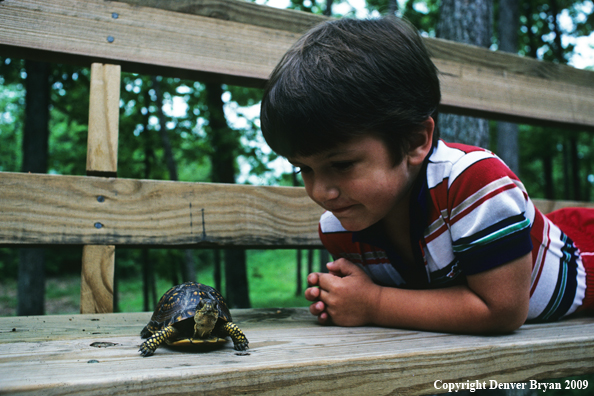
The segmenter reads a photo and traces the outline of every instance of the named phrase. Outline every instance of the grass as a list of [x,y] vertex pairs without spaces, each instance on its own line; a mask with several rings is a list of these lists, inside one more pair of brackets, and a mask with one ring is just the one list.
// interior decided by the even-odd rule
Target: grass
[[[296,250],[248,250],[247,254],[248,280],[250,299],[253,308],[309,306],[302,293],[296,294],[297,287],[296,280]],[[80,300],[80,276],[69,275],[58,278],[50,278],[46,279],[45,314],[74,314],[79,312]],[[143,310],[143,287],[141,275],[117,279],[117,287],[119,311],[124,312],[139,312]],[[0,282],[0,316],[11,316],[16,315],[17,303],[17,280],[5,279]],[[214,286],[213,266],[198,269],[197,281]],[[156,283],[157,299],[172,286],[171,280],[157,276]],[[302,278],[305,283],[306,272],[304,267],[302,274]],[[224,293],[224,283],[221,291]]]

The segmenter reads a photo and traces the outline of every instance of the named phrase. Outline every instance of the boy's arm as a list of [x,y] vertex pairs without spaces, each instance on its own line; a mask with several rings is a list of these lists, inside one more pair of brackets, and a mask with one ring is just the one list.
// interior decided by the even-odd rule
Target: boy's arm
[[389,327],[460,333],[488,333],[513,331],[522,325],[526,319],[528,311],[532,261],[530,253],[508,263],[478,274],[467,276],[467,285],[439,289],[413,290],[385,287],[374,284],[360,268],[343,258],[328,264],[329,274],[310,274],[308,282],[319,287],[306,289],[306,298],[311,301],[315,301],[310,308],[310,312],[318,317],[321,324],[330,320],[336,325],[353,326],[372,324]]

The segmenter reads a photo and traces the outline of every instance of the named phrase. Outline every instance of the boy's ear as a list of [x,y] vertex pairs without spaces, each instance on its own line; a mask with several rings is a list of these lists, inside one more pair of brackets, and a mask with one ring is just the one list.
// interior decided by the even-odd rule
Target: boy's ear
[[422,124],[422,127],[411,142],[411,146],[407,154],[408,163],[411,165],[421,165],[431,150],[433,141],[433,134],[435,126],[435,122],[431,116]]

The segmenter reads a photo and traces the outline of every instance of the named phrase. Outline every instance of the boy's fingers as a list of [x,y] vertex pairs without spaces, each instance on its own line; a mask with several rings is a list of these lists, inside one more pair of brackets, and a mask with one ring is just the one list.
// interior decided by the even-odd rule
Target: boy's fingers
[[324,312],[325,308],[325,304],[323,302],[319,301],[310,305],[309,309],[311,314],[315,316],[319,316],[320,315]]
[[318,284],[319,273],[310,273],[307,277],[308,286],[317,286]]
[[345,259],[340,259],[333,262],[328,263],[327,266],[331,274],[342,277],[350,275],[360,267],[357,266],[349,261]]
[[318,322],[323,325],[328,325],[332,324],[331,318],[330,317],[326,312],[322,312],[318,317]]
[[319,288],[315,287],[310,287],[305,290],[305,298],[310,301],[317,301],[320,297],[320,292]]
[[332,288],[334,282],[340,280],[340,278],[335,275],[328,273],[320,273],[318,277],[318,285],[320,289],[326,291],[330,291]]

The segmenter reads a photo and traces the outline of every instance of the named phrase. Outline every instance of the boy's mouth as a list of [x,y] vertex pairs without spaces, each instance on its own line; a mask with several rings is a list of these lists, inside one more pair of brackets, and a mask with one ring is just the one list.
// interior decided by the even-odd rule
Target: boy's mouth
[[334,214],[340,214],[345,212],[355,206],[356,205],[347,205],[349,206],[345,206],[337,208],[328,208],[328,210]]

